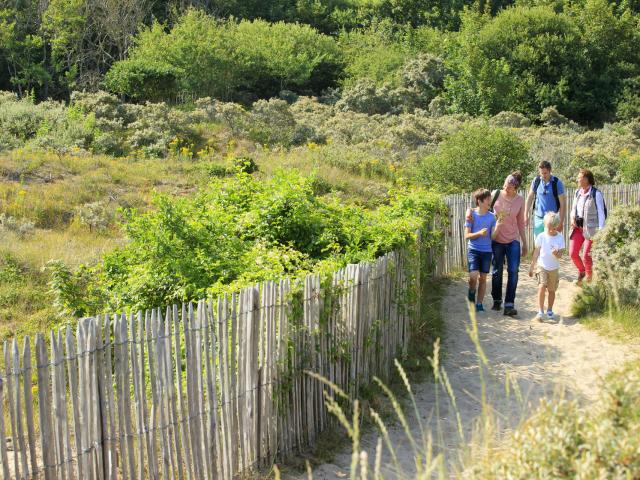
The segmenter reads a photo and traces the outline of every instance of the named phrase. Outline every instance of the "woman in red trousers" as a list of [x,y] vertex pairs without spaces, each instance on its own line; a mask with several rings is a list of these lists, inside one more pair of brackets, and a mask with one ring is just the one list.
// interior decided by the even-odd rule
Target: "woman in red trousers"
[[575,196],[571,217],[570,250],[570,255],[578,271],[577,284],[582,285],[583,280],[590,282],[592,278],[592,261],[591,254],[592,240],[597,231],[604,227],[606,216],[606,209],[603,194],[595,187],[594,174],[589,170],[583,169],[578,173],[577,181],[579,186]]

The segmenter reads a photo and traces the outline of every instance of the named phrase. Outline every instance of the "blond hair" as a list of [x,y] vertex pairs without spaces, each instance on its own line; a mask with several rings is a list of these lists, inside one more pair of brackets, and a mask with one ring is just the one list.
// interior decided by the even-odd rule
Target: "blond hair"
[[544,223],[545,227],[549,227],[556,228],[560,225],[561,221],[560,216],[558,213],[553,212],[549,212],[545,214],[544,219]]

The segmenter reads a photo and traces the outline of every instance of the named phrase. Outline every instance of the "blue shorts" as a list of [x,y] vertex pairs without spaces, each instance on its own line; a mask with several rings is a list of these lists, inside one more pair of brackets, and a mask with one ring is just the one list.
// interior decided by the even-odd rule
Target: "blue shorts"
[[492,252],[483,252],[473,249],[469,249],[467,254],[468,262],[468,272],[477,271],[489,274],[492,260]]

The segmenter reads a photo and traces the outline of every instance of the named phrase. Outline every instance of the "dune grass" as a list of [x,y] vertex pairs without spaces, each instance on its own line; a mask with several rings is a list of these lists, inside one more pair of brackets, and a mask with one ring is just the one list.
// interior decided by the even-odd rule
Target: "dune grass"
[[640,309],[626,306],[618,309],[610,309],[609,312],[603,314],[587,316],[581,319],[581,323],[600,334],[619,341],[626,342],[633,341],[637,342],[640,341]]
[[[352,461],[348,478],[361,480],[387,478],[388,472],[394,472],[392,477],[402,480],[416,479],[420,480],[454,478],[474,479],[537,478],[597,479],[608,478],[623,479],[638,478],[640,474],[640,360],[635,360],[607,374],[597,400],[587,403],[568,399],[560,392],[544,400],[513,431],[501,432],[499,414],[482,394],[482,411],[474,421],[471,433],[465,434],[460,424],[458,444],[460,463],[449,463],[436,445],[443,445],[439,438],[440,425],[420,425],[419,434],[412,433],[407,417],[416,405],[409,382],[400,363],[396,366],[409,400],[403,407],[396,399],[397,394],[378,383],[392,405],[395,418],[385,420],[372,408],[368,413],[380,432],[374,459],[368,457],[373,453],[361,449],[361,424],[364,415],[361,401],[353,401],[344,409],[327,396],[328,407],[346,431],[352,445]],[[436,399],[435,411],[446,401],[457,411],[455,394],[447,385],[447,372],[439,365],[437,344],[431,361],[435,377],[435,388],[442,393]],[[397,445],[389,434],[392,423],[400,424],[412,451],[413,465],[401,464],[398,459]],[[491,370],[478,339],[475,317],[472,311],[468,332],[475,345],[482,385],[485,373]],[[384,465],[382,451],[383,446],[390,452]],[[421,422],[420,412],[415,411],[416,421]],[[277,469],[274,478],[280,478]]]

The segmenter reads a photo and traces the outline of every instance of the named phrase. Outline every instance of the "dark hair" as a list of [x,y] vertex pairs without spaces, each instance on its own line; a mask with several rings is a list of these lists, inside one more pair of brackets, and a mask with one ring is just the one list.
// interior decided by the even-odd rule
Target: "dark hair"
[[513,171],[510,175],[516,179],[519,185],[522,185],[523,180],[523,176],[521,172],[522,171],[517,170],[515,171]]
[[538,167],[540,169],[545,169],[551,171],[552,167],[550,162],[545,160],[539,162]]
[[589,182],[591,186],[595,185],[595,179],[593,174],[592,171],[591,171],[587,169],[582,169],[578,172],[588,179]]
[[481,188],[481,189],[476,190],[473,194],[473,198],[474,196],[476,206],[478,206],[480,202],[484,201],[487,198],[491,196],[491,192],[489,190]]

